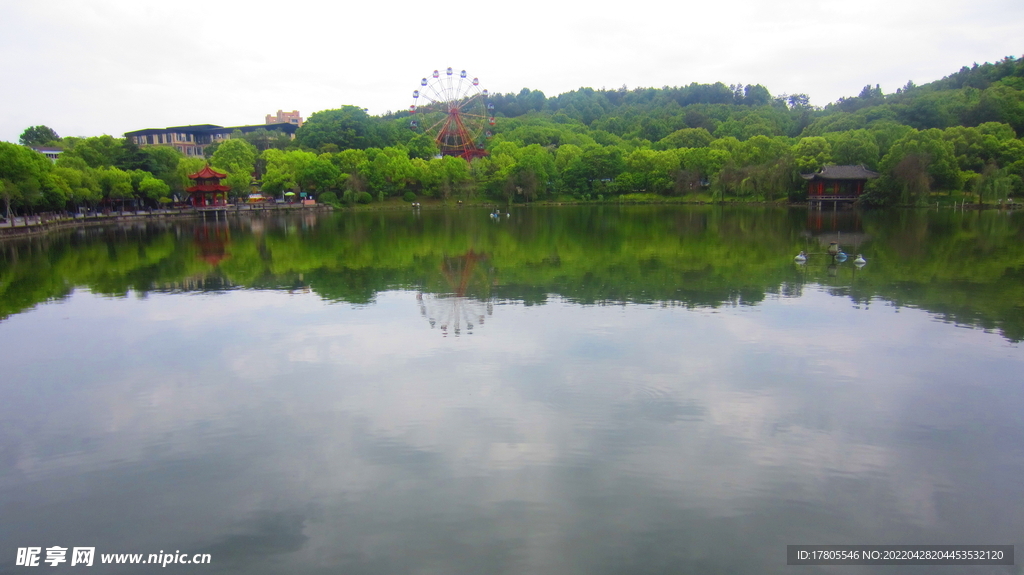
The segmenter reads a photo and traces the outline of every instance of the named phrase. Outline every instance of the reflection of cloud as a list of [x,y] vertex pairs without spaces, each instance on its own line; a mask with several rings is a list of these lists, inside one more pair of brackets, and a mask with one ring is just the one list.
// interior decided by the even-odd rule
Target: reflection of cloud
[[206,547],[196,550],[195,553],[209,553],[218,563],[229,562],[249,562],[265,556],[290,553],[300,550],[308,538],[303,534],[304,516],[287,513],[259,513],[254,517],[238,528],[239,532],[225,536],[218,541]]
[[[501,321],[469,338],[437,338],[414,313],[415,293],[382,293],[373,306],[328,305],[315,296],[241,290],[220,296],[150,295],[146,301],[101,299],[85,293],[0,323],[0,343],[12,359],[0,387],[0,502],[9,520],[0,535],[98,537],[117,547],[215,549],[247,572],[303,571],[392,572],[430,570],[458,573],[491,563],[488,572],[599,572],[633,552],[638,566],[654,560],[696,561],[696,540],[711,554],[776,547],[821,535],[848,542],[935,541],[969,533],[981,540],[1016,540],[1022,521],[1005,502],[1024,499],[1016,478],[1021,470],[1020,394],[1013,384],[1023,361],[1020,350],[991,345],[998,336],[936,323],[924,312],[878,307],[856,311],[847,300],[808,288],[800,298],[770,299],[755,307],[697,311],[636,306],[577,306],[555,298],[541,307],[501,303]],[[262,541],[275,550],[275,558],[244,559]],[[746,565],[751,572],[780,570],[764,560]]]

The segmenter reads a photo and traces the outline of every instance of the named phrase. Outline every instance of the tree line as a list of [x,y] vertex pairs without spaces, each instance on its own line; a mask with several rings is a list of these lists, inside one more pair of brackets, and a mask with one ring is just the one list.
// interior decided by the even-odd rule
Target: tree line
[[[549,98],[536,89],[490,96],[498,122],[486,144],[489,155],[469,162],[457,157],[439,157],[430,137],[412,130],[408,111],[372,116],[358,105],[313,113],[292,140],[262,129],[207,147],[209,164],[227,173],[233,196],[244,197],[256,187],[269,196],[303,192],[334,204],[379,201],[395,196],[498,201],[653,199],[672,197],[698,200],[802,200],[806,194],[801,176],[829,164],[861,164],[880,173],[861,200],[868,205],[911,205],[931,201],[936,192],[981,203],[1024,194],[1024,91],[1024,62],[1010,56],[996,63],[970,66],[923,87],[910,83],[887,95],[877,85],[819,109],[803,94],[773,96],[761,85],[693,84],[677,87],[600,90],[584,88]],[[8,211],[39,211],[130,202],[154,206],[184,195],[188,174],[200,170],[205,160],[186,157],[169,147],[140,147],[114,137],[61,138],[47,126],[34,126],[21,135],[24,146],[50,145],[64,149],[55,164],[26,147],[0,142],[0,191]]]

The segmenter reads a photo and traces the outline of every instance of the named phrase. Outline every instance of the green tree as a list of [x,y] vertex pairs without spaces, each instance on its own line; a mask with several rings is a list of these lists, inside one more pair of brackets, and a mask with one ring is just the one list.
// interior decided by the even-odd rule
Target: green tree
[[430,194],[440,198],[446,202],[455,194],[468,199],[468,193],[470,189],[470,166],[462,157],[444,156],[440,158],[431,159],[428,163],[425,176],[426,184]]
[[714,139],[710,132],[704,128],[684,128],[671,133],[660,141],[660,149],[691,148],[707,147]]
[[892,203],[912,204],[926,201],[928,193],[934,188],[949,190],[958,190],[962,184],[961,174],[956,161],[953,143],[943,139],[943,131],[936,129],[911,132],[893,144],[889,152],[880,162],[881,177],[875,187],[877,191],[868,200],[883,204]]
[[236,197],[244,196],[250,194],[257,153],[256,147],[243,138],[239,137],[226,140],[221,142],[211,159],[211,165],[216,168],[225,171],[228,176],[223,183],[231,188],[231,193]]
[[103,199],[107,201],[118,201],[122,202],[133,197],[133,193],[132,178],[130,173],[118,168],[110,167],[96,169],[97,178]]
[[986,89],[982,92],[978,106],[979,110],[978,117],[981,121],[996,122],[1008,124],[1019,134],[1024,134],[1024,91],[1020,88],[1014,88],[1004,82],[1000,82]]
[[832,154],[832,148],[828,141],[823,137],[817,136],[811,137],[801,138],[795,146],[793,150],[795,166],[799,173],[812,173],[819,170],[830,161]]
[[716,179],[731,157],[727,151],[705,147],[701,148],[682,149],[677,152],[680,157],[681,173],[677,175],[676,191],[681,193],[695,191]]
[[102,191],[91,168],[80,169],[58,166],[53,167],[54,174],[66,182],[69,192],[67,201],[77,207],[83,205],[94,206],[102,199]]
[[832,132],[826,133],[826,139],[830,143],[832,150],[831,163],[839,165],[863,165],[870,169],[876,169],[879,159],[879,147],[875,138],[869,131],[863,129],[844,132]]
[[357,149],[347,149],[331,156],[331,161],[343,172],[351,175],[357,173],[360,166],[370,160],[365,150]]
[[432,138],[424,134],[417,134],[406,143],[409,153],[409,158],[418,158],[426,160],[430,160],[439,154],[438,147]]
[[151,146],[142,149],[143,154],[147,157],[147,167],[143,169],[153,174],[153,176],[163,181],[173,188],[176,180],[176,170],[181,159],[185,157],[184,155],[172,146]]
[[9,218],[11,214],[12,203],[15,207],[31,208],[39,203],[42,199],[42,190],[53,167],[52,163],[42,155],[28,148],[21,146],[0,141],[0,181],[2,185],[1,192],[5,203],[5,212]]
[[53,145],[59,144],[60,138],[58,134],[50,128],[44,125],[30,127],[24,130],[19,138],[19,142],[24,146],[35,147]]
[[681,163],[680,157],[674,150],[666,151],[658,151],[647,149],[638,149],[628,154],[625,158],[625,169],[616,179],[618,191],[625,193],[640,192],[664,194],[673,189]]
[[770,104],[772,99],[770,92],[763,86],[759,84],[755,85],[747,85],[744,89],[744,95],[742,101],[743,104],[749,106],[762,106]]
[[257,151],[255,146],[243,139],[233,139],[224,140],[213,155],[210,163],[213,167],[231,172],[244,172],[251,175],[254,170]]
[[192,181],[188,176],[199,172],[207,165],[204,159],[196,157],[183,157],[179,159],[178,165],[175,171],[175,181],[171,184],[172,193],[180,194],[179,198],[184,199],[185,195],[184,189],[192,186]]
[[259,153],[269,149],[283,149],[287,148],[291,145],[292,140],[288,134],[279,130],[268,130],[264,128],[259,128],[250,132],[243,134],[242,138],[254,146]]
[[171,189],[169,185],[162,180],[147,174],[138,185],[139,195],[153,203],[158,203],[160,199],[169,197]]
[[337,109],[313,113],[296,132],[296,141],[299,145],[319,150],[325,144],[332,143],[342,150],[353,148],[362,149],[379,146],[388,142],[382,142],[376,120],[370,117],[363,108],[349,105]]
[[262,179],[262,187],[263,191],[276,195],[292,190],[300,189],[301,175],[310,165],[317,161],[317,155],[311,152],[302,150],[295,150],[283,151],[275,149],[270,149],[263,152],[262,157],[265,164],[265,172]]
[[80,158],[91,168],[111,167],[121,165],[124,154],[123,140],[106,135],[86,138],[64,138],[65,149],[61,157],[67,156]]
[[297,176],[302,189],[308,192],[318,193],[338,189],[341,182],[342,172],[330,160],[328,154],[324,154],[302,166]]
[[518,151],[516,161],[510,174],[511,185],[516,191],[516,195],[522,195],[526,201],[531,201],[546,194],[553,185],[557,174],[554,159],[549,151],[538,144],[533,144]]

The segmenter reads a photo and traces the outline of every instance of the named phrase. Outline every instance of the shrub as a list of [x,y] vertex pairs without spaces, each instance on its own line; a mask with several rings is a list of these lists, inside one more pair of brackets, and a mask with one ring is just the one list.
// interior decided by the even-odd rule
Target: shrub
[[618,198],[620,202],[633,203],[658,203],[663,202],[665,198],[656,194],[650,193],[631,193],[627,194],[623,194]]
[[415,202],[416,198],[416,194],[410,191],[407,191],[403,196],[403,200],[407,202]]
[[337,195],[333,192],[328,191],[320,194],[318,199],[321,203],[333,206],[339,206],[339,201]]
[[368,204],[372,201],[372,197],[370,193],[366,192],[359,192],[356,196],[356,202],[363,204]]

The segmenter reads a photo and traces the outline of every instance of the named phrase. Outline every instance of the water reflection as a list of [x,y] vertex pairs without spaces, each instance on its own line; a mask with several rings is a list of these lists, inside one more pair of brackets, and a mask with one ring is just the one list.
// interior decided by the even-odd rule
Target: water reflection
[[485,295],[497,280],[494,268],[489,265],[489,256],[471,249],[460,255],[443,257],[440,268],[440,275],[447,290],[440,294],[418,293],[417,298],[421,314],[429,323],[431,328],[438,327],[443,335],[447,336],[450,330],[457,338],[465,327],[467,334],[472,334],[474,327],[483,325],[485,318],[493,314],[493,302],[466,296],[470,293]]
[[[176,572],[313,573],[785,573],[784,545],[796,543],[919,543],[984,542],[1022,544],[1024,397],[1018,382],[1024,358],[1013,337],[1022,266],[1019,228],[980,217],[970,220],[898,214],[865,217],[867,267],[815,259],[796,267],[792,255],[815,244],[802,211],[529,210],[494,227],[485,212],[341,215],[313,220],[229,221],[221,258],[211,264],[190,225],[45,238],[7,249],[0,273],[5,315],[0,340],[6,359],[0,385],[0,537],[12,546],[96,545],[99,552],[154,552],[170,549],[213,554],[213,565]],[[15,571],[11,555],[0,558],[0,572]],[[96,565],[95,573],[127,572]],[[866,573],[907,571],[857,568]]]
[[[1024,338],[1024,314],[1018,305],[1024,257],[1021,214],[911,211],[870,213],[694,207],[616,209],[604,208],[522,209],[500,226],[490,225],[487,211],[466,209],[446,212],[307,215],[292,218],[265,214],[208,227],[181,222],[87,231],[4,245],[0,267],[1,317],[81,286],[103,293],[147,292],[168,285],[224,285],[264,289],[309,290],[331,301],[367,303],[388,289],[414,289],[430,295],[458,293],[458,281],[444,267],[467,253],[487,254],[488,264],[474,269],[493,274],[470,289],[469,297],[541,304],[554,294],[582,303],[621,302],[662,302],[690,307],[756,304],[775,293],[801,293],[804,283],[857,288],[846,293],[858,303],[873,296],[926,309],[964,324],[1002,331],[1013,342]],[[846,261],[833,268],[813,265],[826,244],[834,241],[851,255],[863,252],[870,263],[862,274],[845,274]],[[805,269],[792,266],[793,253],[812,253]]]
[[425,337],[423,318],[409,312],[420,292],[392,291],[379,294],[373,306],[333,305],[312,294],[244,290],[221,294],[112,299],[82,293],[0,324],[0,343],[12,356],[0,390],[2,539],[16,545],[93,543],[110,551],[177,549],[214,554],[214,572],[276,573],[521,572],[605,573],[661,570],[783,573],[784,546],[795,541],[874,542],[1020,541],[1024,431],[1018,417],[1024,398],[1015,382],[1024,358],[995,335],[936,323],[924,312],[877,305],[862,310],[813,288],[799,298],[771,297],[759,305],[696,310],[635,304],[582,306],[554,296],[543,305],[501,304],[501,322],[469,339]]
[[230,230],[226,220],[217,222],[205,222],[196,225],[193,232],[194,236],[193,240],[200,258],[212,266],[216,267],[225,259],[230,257],[227,248],[230,243]]
[[474,328],[482,326],[485,322],[485,318],[493,315],[493,303],[455,295],[445,295],[425,294],[421,292],[417,294],[417,301],[421,314],[428,322],[431,328],[438,328],[445,337],[450,331],[458,338],[464,327],[467,335],[471,335]]

